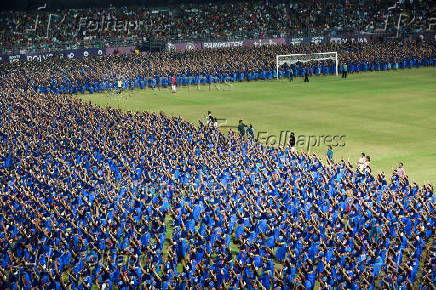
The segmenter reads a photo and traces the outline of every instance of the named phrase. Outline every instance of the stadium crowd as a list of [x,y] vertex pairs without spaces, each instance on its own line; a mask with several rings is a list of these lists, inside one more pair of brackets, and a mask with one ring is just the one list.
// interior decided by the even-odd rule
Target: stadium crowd
[[147,289],[180,289],[208,287],[212,289],[291,289],[303,287],[313,289],[316,283],[323,289],[371,289],[375,287],[405,289],[430,289],[436,284],[436,274],[430,270],[418,275],[420,260],[426,269],[434,269],[436,248],[427,242],[435,235],[435,198],[433,185],[420,186],[395,173],[391,177],[359,171],[349,162],[324,162],[315,156],[292,151],[288,148],[270,148],[231,132],[227,136],[201,122],[196,126],[179,118],[145,112],[127,113],[111,108],[101,108],[63,94],[45,93],[19,89],[24,83],[12,78],[12,84],[1,87],[0,118],[0,288],[89,289],[93,286],[104,289],[141,287]]
[[428,29],[431,17],[431,1],[373,1],[369,0],[313,1],[295,0],[287,4],[282,1],[258,1],[224,1],[189,4],[165,8],[127,7],[119,9],[113,7],[63,10],[51,11],[47,9],[22,11],[0,11],[0,40],[4,48],[26,49],[27,47],[38,48],[49,48],[58,44],[89,47],[99,43],[110,45],[120,41],[124,42],[154,39],[166,41],[202,39],[206,38],[221,39],[276,37],[304,35],[310,34],[325,35],[341,32],[359,32],[395,31],[399,15],[403,14],[401,25],[403,32],[422,32]]
[[[276,77],[276,54],[338,51],[339,65],[347,64],[348,72],[391,70],[436,65],[436,44],[418,40],[397,41],[361,43],[357,42],[229,48],[179,52],[171,51],[74,59],[58,58],[0,64],[0,288],[89,289],[93,288],[196,289],[275,289],[314,288],[316,284],[323,289],[372,289],[376,288],[429,289],[436,286],[436,247],[428,242],[436,235],[435,213],[436,199],[433,186],[412,184],[403,170],[396,171],[390,176],[380,173],[371,173],[369,157],[356,165],[345,161],[323,161],[316,156],[286,148],[269,148],[257,142],[251,137],[241,138],[235,131],[225,135],[213,126],[191,123],[175,117],[146,112],[123,112],[117,109],[96,107],[70,95],[80,93],[92,93],[116,88],[121,79],[124,89],[166,87],[175,76],[179,85],[271,79]],[[354,25],[353,30],[378,24],[383,18],[381,11],[390,4],[382,1],[326,1],[331,9],[323,10],[312,0],[306,11],[297,0],[290,6],[279,5],[274,1],[261,1],[219,7],[211,4],[175,8],[172,19],[145,9],[131,8],[120,10],[95,9],[60,12],[60,23],[51,32],[56,41],[68,41],[77,30],[79,18],[84,14],[97,20],[101,14],[117,13],[114,19],[137,20],[149,15],[153,21],[152,27],[144,25],[139,35],[151,35],[155,26],[162,31],[161,37],[230,36],[236,30],[254,27],[261,33],[272,27],[280,34],[282,28],[304,30],[307,26],[321,31],[330,27]],[[1,14],[2,41],[8,45],[27,44],[16,41],[25,38],[19,31],[30,27],[34,14]],[[332,74],[337,70],[332,61],[313,61],[279,67],[279,77]],[[120,35],[104,29],[94,33],[79,31],[73,41],[81,41],[88,37],[108,37]],[[235,8],[248,19],[233,19]],[[304,24],[295,19],[296,12],[306,15]],[[412,6],[427,5],[425,1],[414,1]],[[41,16],[41,28],[47,19]],[[421,261],[424,272],[418,273]]]
[[[176,76],[177,84],[182,86],[222,82],[229,82],[272,79],[277,77],[275,58],[277,54],[306,53],[338,51],[339,71],[343,64],[347,64],[349,73],[365,71],[391,70],[436,65],[436,49],[434,43],[417,40],[415,41],[399,41],[358,43],[333,43],[265,46],[199,50],[180,52],[165,52],[99,57],[91,57],[80,60],[53,58],[42,61],[6,63],[0,64],[1,86],[19,87],[25,90],[73,94],[86,92],[93,93],[112,89],[118,87],[118,81],[122,81],[124,89],[166,87],[171,84],[171,78]],[[291,71],[295,76],[334,74],[336,70],[334,61],[314,61],[289,65],[285,64],[279,68],[279,77],[290,77]]]

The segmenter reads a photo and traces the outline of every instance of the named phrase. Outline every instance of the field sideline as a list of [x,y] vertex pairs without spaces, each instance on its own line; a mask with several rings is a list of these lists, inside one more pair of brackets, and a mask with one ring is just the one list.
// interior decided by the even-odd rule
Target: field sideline
[[[202,86],[199,92],[196,87],[186,88],[178,88],[177,94],[171,94],[168,89],[159,91],[145,90],[137,90],[119,95],[105,93],[77,95],[81,98],[103,106],[107,105],[133,111],[162,111],[169,115],[179,116],[196,123],[200,120],[205,121],[206,112],[210,109],[215,117],[227,120],[221,122],[234,127],[239,119],[243,119],[246,124],[253,124],[255,135],[264,138],[275,134],[277,140],[281,131],[293,131],[297,135],[306,135],[305,144],[298,150],[307,150],[307,136],[344,136],[345,146],[333,148],[335,160],[343,158],[356,162],[361,152],[367,153],[371,158],[373,171],[383,170],[387,174],[402,161],[411,180],[415,180],[419,183],[430,182],[436,185],[436,68],[422,68],[401,71],[369,72],[349,75],[348,80],[343,80],[339,77],[312,77],[309,83],[304,83],[302,78],[298,78],[292,83],[287,79],[279,80],[235,83],[231,90],[219,90]],[[328,146],[322,143],[318,146],[312,147],[310,151],[325,155]],[[268,142],[274,142],[271,137]]]

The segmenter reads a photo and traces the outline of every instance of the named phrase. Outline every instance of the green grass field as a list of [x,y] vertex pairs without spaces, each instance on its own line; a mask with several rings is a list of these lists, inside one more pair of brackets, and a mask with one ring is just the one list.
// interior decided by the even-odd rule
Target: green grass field
[[[429,182],[436,183],[436,68],[422,68],[402,71],[374,72],[350,74],[348,80],[343,80],[339,77],[313,77],[308,84],[300,78],[291,83],[287,80],[247,82],[234,84],[232,90],[218,90],[214,88],[203,87],[198,91],[196,87],[186,88],[178,88],[177,94],[171,94],[168,89],[159,91],[145,90],[137,90],[119,95],[107,94],[79,95],[85,100],[89,100],[98,105],[117,107],[124,110],[139,111],[163,111],[169,115],[181,116],[193,122],[204,121],[208,110],[212,111],[214,116],[227,120],[227,125],[237,125],[238,120],[253,124],[256,136],[260,131],[263,138],[273,135],[278,137],[281,131],[293,131],[296,135],[315,136],[344,136],[345,146],[333,148],[335,160],[343,158],[356,162],[362,151],[371,156],[373,171],[383,170],[387,175],[402,161],[411,180],[415,180],[419,183]],[[321,145],[310,148],[310,152],[326,155],[327,145]],[[298,149],[307,150],[306,144]]]

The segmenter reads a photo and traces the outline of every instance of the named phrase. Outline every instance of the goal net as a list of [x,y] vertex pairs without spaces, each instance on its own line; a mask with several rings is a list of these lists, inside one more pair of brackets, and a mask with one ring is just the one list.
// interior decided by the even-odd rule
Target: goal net
[[282,65],[286,64],[290,66],[290,65],[298,63],[304,63],[312,61],[314,61],[331,60],[335,62],[336,71],[336,75],[338,75],[338,63],[337,52],[326,52],[322,53],[299,54],[280,55],[276,55],[276,60],[277,80],[279,77],[279,69]]

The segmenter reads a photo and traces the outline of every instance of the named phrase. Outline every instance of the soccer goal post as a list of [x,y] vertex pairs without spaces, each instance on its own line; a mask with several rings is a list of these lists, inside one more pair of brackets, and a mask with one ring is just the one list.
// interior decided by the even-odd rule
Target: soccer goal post
[[335,61],[336,73],[337,76],[338,74],[338,63],[337,52],[325,52],[323,53],[298,54],[281,55],[277,55],[276,58],[276,66],[277,80],[279,77],[279,69],[282,65],[286,64],[291,65],[299,62],[304,63],[312,61],[316,61],[329,60]]

